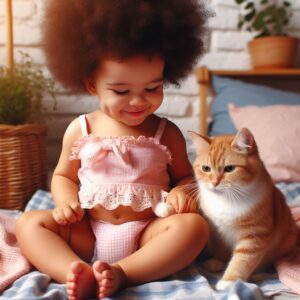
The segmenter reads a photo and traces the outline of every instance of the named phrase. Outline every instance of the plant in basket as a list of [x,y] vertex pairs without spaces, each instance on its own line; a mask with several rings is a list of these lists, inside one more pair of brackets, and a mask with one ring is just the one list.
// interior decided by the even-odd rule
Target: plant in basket
[[253,39],[248,44],[248,48],[250,53],[252,64],[254,68],[264,68],[268,67],[275,68],[289,68],[294,66],[298,45],[298,39],[294,37],[290,37],[287,30],[292,14],[291,0],[235,0],[236,3],[241,6],[241,11],[238,24],[238,29],[244,29],[254,34]]
[[43,105],[43,97],[47,94],[53,101],[53,108],[55,109],[56,103],[54,83],[52,79],[45,77],[41,69],[34,65],[32,60],[28,54],[21,53],[22,58],[20,63],[16,64],[13,70],[4,67],[0,67],[0,208],[19,209],[23,209],[26,203],[37,189],[46,187],[47,175],[47,168],[45,140],[47,131],[42,119],[45,109]]

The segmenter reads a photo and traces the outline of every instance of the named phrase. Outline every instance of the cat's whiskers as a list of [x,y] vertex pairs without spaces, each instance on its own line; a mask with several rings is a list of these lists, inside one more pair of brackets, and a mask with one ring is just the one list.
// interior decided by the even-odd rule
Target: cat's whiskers
[[231,184],[231,185],[230,189],[225,189],[226,198],[238,204],[239,202],[240,204],[241,200],[244,202],[252,202],[253,198],[253,194],[249,192],[246,188],[241,188],[240,185],[236,184]]

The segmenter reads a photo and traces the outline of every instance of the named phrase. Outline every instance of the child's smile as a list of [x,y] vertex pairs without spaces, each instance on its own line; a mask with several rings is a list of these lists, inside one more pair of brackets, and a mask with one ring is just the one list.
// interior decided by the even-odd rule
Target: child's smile
[[157,110],[161,104],[163,99],[163,80],[164,62],[161,58],[157,57],[148,58],[143,56],[135,56],[122,60],[110,57],[102,60],[101,66],[95,76],[94,81],[94,88],[91,92],[99,97],[101,109],[106,115],[118,121],[130,126],[135,126],[141,124],[146,118]]
[[130,111],[124,111],[124,113],[129,115],[130,116],[134,117],[138,117],[142,115],[146,112],[146,109],[142,109],[144,110]]

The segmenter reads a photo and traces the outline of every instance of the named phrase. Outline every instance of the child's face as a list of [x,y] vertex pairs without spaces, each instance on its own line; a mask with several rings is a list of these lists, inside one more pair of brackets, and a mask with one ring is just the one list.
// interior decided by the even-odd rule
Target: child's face
[[161,58],[157,57],[148,58],[143,56],[134,56],[123,60],[119,60],[114,58],[107,58],[101,61],[101,65],[96,73],[94,80],[94,92],[100,99],[101,110],[108,116],[129,126],[135,126],[140,124],[150,115],[158,109],[162,102],[163,98],[163,80],[164,62]]

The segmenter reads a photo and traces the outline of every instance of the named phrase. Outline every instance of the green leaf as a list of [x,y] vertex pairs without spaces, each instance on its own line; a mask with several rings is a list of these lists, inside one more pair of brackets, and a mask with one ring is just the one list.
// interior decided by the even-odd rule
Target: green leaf
[[241,4],[246,1],[244,0],[235,0],[236,3],[240,5]]
[[260,12],[256,17],[252,24],[252,27],[257,31],[258,31],[262,30],[265,26],[265,18],[266,16],[265,12]]
[[265,30],[259,33],[259,34],[254,37],[255,38],[265,37],[270,36],[270,32],[267,30]]
[[248,22],[253,19],[254,15],[255,16],[256,11],[254,8],[252,11],[245,15],[245,20]]
[[34,121],[36,117],[41,115],[44,110],[42,103],[43,98],[45,94],[49,94],[54,103],[54,109],[56,106],[56,93],[53,80],[44,76],[43,72],[38,67],[34,65],[32,60],[28,54],[21,53],[21,62],[15,64],[15,67],[12,73],[4,67],[0,67],[0,123],[11,124],[16,125]]
[[254,3],[253,2],[249,2],[248,4],[247,2],[247,6],[246,4],[245,9],[250,9],[254,8]]

